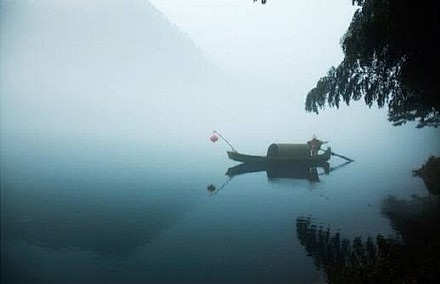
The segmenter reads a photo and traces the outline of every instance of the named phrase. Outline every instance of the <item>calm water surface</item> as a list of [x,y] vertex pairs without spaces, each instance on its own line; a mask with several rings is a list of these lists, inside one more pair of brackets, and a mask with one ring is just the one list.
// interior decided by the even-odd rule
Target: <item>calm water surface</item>
[[[86,143],[77,143],[76,139],[30,139],[12,135],[3,139],[2,158],[2,259],[3,279],[11,282],[44,283],[83,283],[238,282],[293,282],[310,283],[325,282],[324,273],[314,265],[314,261],[298,238],[296,219],[306,218],[319,226],[328,227],[350,239],[356,237],[399,236],[384,213],[386,201],[390,198],[409,199],[414,195],[431,198],[422,180],[412,176],[412,170],[421,166],[430,155],[439,153],[438,131],[430,130],[416,130],[411,127],[396,131],[402,135],[398,143],[390,143],[396,133],[372,143],[370,147],[354,145],[351,140],[331,146],[336,151],[356,159],[354,163],[344,165],[344,160],[333,156],[330,162],[331,171],[328,175],[319,167],[319,183],[298,176],[294,179],[289,177],[271,178],[263,171],[234,176],[230,181],[225,171],[238,164],[227,159],[224,147],[211,145],[206,139],[189,148],[145,146],[141,143],[97,141]],[[219,191],[209,192],[206,187],[213,183]]]

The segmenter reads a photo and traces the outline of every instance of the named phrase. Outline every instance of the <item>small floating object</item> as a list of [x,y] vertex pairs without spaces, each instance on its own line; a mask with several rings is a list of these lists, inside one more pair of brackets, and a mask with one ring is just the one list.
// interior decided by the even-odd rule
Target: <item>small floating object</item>
[[215,191],[216,189],[215,185],[211,184],[207,186],[207,190],[211,192]]

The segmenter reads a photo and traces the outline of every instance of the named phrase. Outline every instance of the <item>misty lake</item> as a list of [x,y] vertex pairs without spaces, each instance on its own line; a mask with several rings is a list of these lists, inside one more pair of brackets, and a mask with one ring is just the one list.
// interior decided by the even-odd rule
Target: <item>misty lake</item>
[[[212,144],[207,139],[209,133],[193,146],[180,147],[176,140],[173,146],[161,147],[117,139],[113,141],[89,141],[82,145],[73,137],[64,139],[9,137],[3,139],[2,158],[2,270],[7,271],[4,277],[12,283],[158,283],[166,282],[193,283],[245,282],[296,283],[325,282],[325,274],[314,263],[313,253],[308,252],[298,230],[298,220],[307,220],[313,224],[338,232],[346,239],[375,237],[379,234],[398,239],[400,232],[394,229],[384,212],[398,208],[385,208],[399,203],[391,200],[410,200],[415,196],[437,202],[435,196],[430,196],[422,180],[412,176],[412,170],[421,166],[429,156],[438,152],[438,132],[431,129],[417,130],[412,126],[396,128],[385,124],[382,137],[360,146],[343,139],[347,144],[336,145],[330,142],[333,150],[350,156],[357,161],[346,165],[339,157],[331,157],[329,174],[318,168],[319,181],[312,182],[304,177],[289,178],[289,175],[269,178],[265,171],[236,175],[230,181],[225,171],[238,164],[226,158],[226,145]],[[215,184],[217,191],[211,192],[206,189],[209,184]]]

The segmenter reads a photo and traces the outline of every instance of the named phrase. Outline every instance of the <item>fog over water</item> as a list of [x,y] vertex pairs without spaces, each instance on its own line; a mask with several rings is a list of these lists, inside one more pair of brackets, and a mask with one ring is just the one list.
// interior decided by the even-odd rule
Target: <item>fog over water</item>
[[[370,110],[362,105],[338,111],[328,109],[318,116],[304,112],[305,96],[330,65],[339,63],[342,54],[326,53],[312,46],[327,45],[339,51],[338,40],[342,35],[330,39],[322,37],[321,42],[316,40],[317,27],[324,27],[327,22],[317,22],[310,34],[303,29],[298,44],[301,50],[291,52],[296,59],[308,55],[304,50],[308,45],[317,58],[324,58],[318,69],[310,65],[317,65],[317,59],[304,62],[295,61],[290,68],[296,73],[289,72],[287,68],[272,69],[248,67],[255,70],[248,76],[233,76],[234,72],[218,65],[194,44],[188,33],[182,33],[176,25],[147,2],[138,0],[127,3],[119,1],[2,1],[2,71],[2,131],[11,134],[30,135],[75,140],[124,139],[155,147],[179,145],[180,149],[205,142],[204,137],[213,129],[219,130],[239,146],[248,147],[265,147],[273,141],[303,141],[313,134],[334,141],[339,138],[357,137],[357,143],[363,143],[373,130],[376,138],[386,134],[393,128],[384,122],[385,110]],[[234,21],[234,10],[243,11],[243,4],[227,6],[228,1],[223,7],[211,6],[210,10],[230,10]],[[199,5],[189,2],[186,10],[201,9],[199,18],[203,19],[207,4]],[[304,74],[275,82],[271,79],[276,73],[282,76],[286,72],[293,75]],[[287,43],[276,39],[264,38],[268,42],[264,48]],[[257,45],[254,50],[241,48],[240,55],[262,52]],[[274,25],[282,36],[293,28]],[[272,58],[277,52],[268,50],[260,58]],[[313,3],[311,8],[322,11],[326,8]],[[211,21],[211,26],[220,25],[218,16]],[[273,9],[269,4],[266,17],[273,16]],[[261,17],[262,9],[249,9]],[[255,26],[254,35],[258,35],[260,25]],[[254,21],[256,16],[251,15],[246,23]],[[247,25],[241,33],[250,31]],[[260,32],[266,35],[269,28]],[[259,19],[271,23],[271,19]],[[255,76],[256,68],[260,76]]]
[[[351,1],[340,1],[332,6],[319,0],[295,5],[293,1],[271,1],[265,6],[248,1],[195,1],[50,0],[18,1],[2,0],[0,8],[0,77],[2,230],[2,280],[67,283],[149,282],[322,281],[321,274],[295,237],[294,219],[299,216],[312,216],[350,236],[395,233],[379,209],[383,199],[390,195],[405,198],[414,194],[427,196],[423,181],[411,176],[411,171],[422,165],[429,156],[440,154],[439,129],[415,129],[415,123],[395,128],[387,120],[386,109],[368,108],[362,101],[336,109],[325,109],[318,115],[306,113],[304,107],[306,94],[326,71],[342,59],[339,40],[351,20]],[[355,162],[321,177],[321,182],[285,179],[269,180],[264,172],[235,177],[216,195],[209,195],[205,187],[212,183],[218,187],[228,180],[224,171],[237,164],[227,159],[228,146],[221,141],[213,144],[208,139],[214,129],[225,135],[239,152],[263,155],[272,142],[304,143],[314,135],[328,142],[334,151],[353,158]],[[331,166],[336,167],[345,161],[332,157]]]

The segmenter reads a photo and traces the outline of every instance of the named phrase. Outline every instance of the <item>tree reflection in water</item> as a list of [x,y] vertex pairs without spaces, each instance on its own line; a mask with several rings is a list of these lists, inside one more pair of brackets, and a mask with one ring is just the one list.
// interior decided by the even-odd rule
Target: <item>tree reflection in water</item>
[[362,239],[360,236],[350,240],[341,236],[340,232],[332,232],[330,228],[317,225],[310,217],[298,217],[296,221],[297,235],[301,243],[305,248],[308,254],[312,257],[317,268],[325,272],[329,283],[438,283],[440,279],[439,273],[440,269],[440,212],[437,199],[414,197],[410,200],[399,200],[391,196],[384,201],[382,213],[389,218],[393,227],[400,236],[393,238],[386,238],[380,234],[373,238]]

